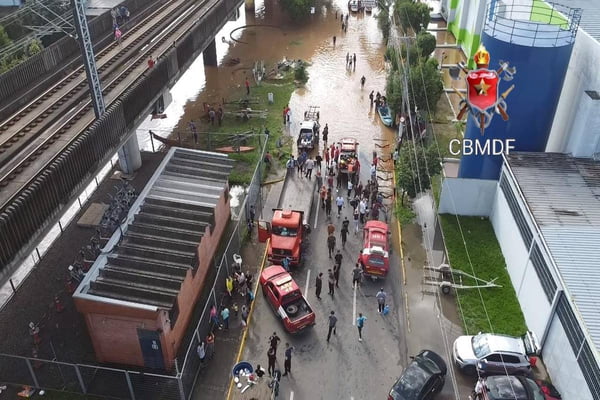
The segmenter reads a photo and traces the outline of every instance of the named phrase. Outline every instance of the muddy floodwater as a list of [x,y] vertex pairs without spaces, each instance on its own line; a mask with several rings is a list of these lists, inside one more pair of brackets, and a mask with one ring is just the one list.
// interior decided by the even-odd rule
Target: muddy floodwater
[[[348,14],[347,2],[343,1],[319,3],[314,13],[301,23],[291,21],[280,9],[277,0],[264,0],[255,2],[255,12],[247,11],[241,6],[238,20],[228,22],[216,36],[219,67],[203,67],[202,56],[198,58],[171,91],[173,101],[166,111],[167,119],[145,122],[138,130],[140,145],[149,149],[148,128],[164,137],[177,131],[185,132],[188,121],[201,117],[203,103],[218,103],[223,98],[231,98],[235,92],[240,93],[246,75],[251,76],[250,70],[255,61],[264,60],[268,69],[284,58],[305,60],[309,62],[308,72],[310,77],[306,86],[295,91],[290,101],[292,112],[292,123],[286,133],[294,135],[304,112],[311,105],[320,106],[321,124],[329,123],[329,143],[351,135],[359,140],[361,164],[369,165],[374,149],[384,158],[388,158],[393,148],[393,130],[382,125],[376,112],[370,108],[369,94],[371,90],[384,92],[386,75],[383,53],[385,48],[375,15],[360,13],[350,14],[347,32],[341,30],[341,14]],[[346,53],[356,55],[357,63],[352,69],[346,68]],[[364,75],[366,79],[365,87],[361,89],[360,78]],[[228,66],[231,59],[239,59],[239,64]],[[333,36],[338,38],[333,46]]]

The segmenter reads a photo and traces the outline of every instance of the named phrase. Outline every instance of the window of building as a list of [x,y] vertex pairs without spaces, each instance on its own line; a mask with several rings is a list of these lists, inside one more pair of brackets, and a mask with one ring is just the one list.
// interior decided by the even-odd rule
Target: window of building
[[579,366],[594,400],[595,399],[600,399],[600,367],[596,359],[588,342],[585,338],[580,325],[565,295],[561,292],[557,305],[556,312],[560,320],[567,337],[571,345],[572,351],[576,355]]
[[526,247],[529,248],[531,244],[533,237],[532,233],[517,200],[511,187],[505,175],[503,174],[500,181],[500,187],[507,201],[510,210],[512,214]]
[[537,243],[534,243],[532,249],[530,258],[533,266],[541,283],[543,289],[548,301],[551,303],[557,289],[557,285],[552,275],[539,247]]

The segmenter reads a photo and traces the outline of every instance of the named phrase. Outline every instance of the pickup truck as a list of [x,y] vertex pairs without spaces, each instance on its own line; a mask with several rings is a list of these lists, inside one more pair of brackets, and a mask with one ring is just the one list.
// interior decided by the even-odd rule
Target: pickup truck
[[311,307],[298,286],[289,273],[282,266],[274,265],[264,269],[261,274],[259,282],[262,288],[262,291],[271,306],[282,321],[287,332],[292,333],[296,333],[310,326],[315,325],[315,315]]

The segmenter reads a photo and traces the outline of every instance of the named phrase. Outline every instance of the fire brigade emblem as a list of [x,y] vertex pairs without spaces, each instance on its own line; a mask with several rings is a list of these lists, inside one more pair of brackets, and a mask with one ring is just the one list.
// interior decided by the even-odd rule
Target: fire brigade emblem
[[475,123],[480,129],[482,135],[491,122],[495,112],[499,114],[506,122],[509,118],[507,112],[507,105],[505,100],[510,93],[514,88],[514,84],[510,86],[507,90],[500,94],[500,84],[501,80],[509,81],[513,79],[516,69],[515,67],[509,67],[509,63],[504,61],[499,62],[500,68],[496,70],[489,69],[490,55],[482,44],[473,57],[477,67],[475,70],[468,70],[463,62],[457,65],[466,74],[467,92],[466,99],[459,91],[454,89],[461,98],[460,104],[461,108],[457,116],[457,120],[462,120],[464,116],[467,112],[471,115]]

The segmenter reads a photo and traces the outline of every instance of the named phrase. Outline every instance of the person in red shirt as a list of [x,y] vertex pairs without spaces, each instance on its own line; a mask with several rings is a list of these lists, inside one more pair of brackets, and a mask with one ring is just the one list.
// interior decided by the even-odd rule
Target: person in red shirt
[[153,56],[150,56],[147,62],[148,66],[149,69],[153,68],[155,64],[155,62],[152,57]]

